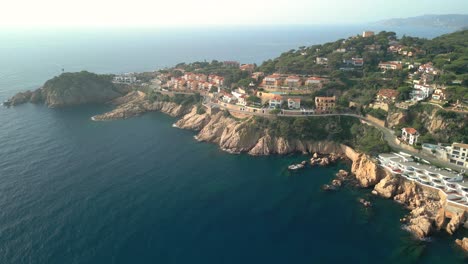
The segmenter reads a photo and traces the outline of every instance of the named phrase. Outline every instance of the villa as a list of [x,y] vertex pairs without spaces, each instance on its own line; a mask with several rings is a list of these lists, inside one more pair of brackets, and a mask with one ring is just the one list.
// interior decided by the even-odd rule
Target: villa
[[402,128],[402,140],[406,142],[410,145],[415,145],[413,144],[417,143],[418,138],[420,135],[416,129],[409,127],[405,128]]
[[448,147],[449,162],[460,166],[467,167],[468,169],[468,144],[458,143],[453,143],[451,147]]
[[390,102],[395,102],[399,94],[400,93],[396,90],[392,89],[380,89],[376,97],[376,101],[383,102],[392,101]]
[[300,109],[301,101],[301,99],[299,98],[288,98],[288,108],[291,109]]
[[335,96],[331,97],[321,97],[317,96],[316,98],[315,96],[315,103],[316,109],[318,113],[329,113],[335,108],[336,104],[336,98]]
[[447,96],[445,90],[443,89],[437,88],[439,89],[436,89],[432,95],[432,100],[437,101],[443,101],[447,100]]
[[283,102],[283,100],[282,96],[277,95],[275,96],[271,99],[269,101],[269,107],[272,108],[280,108]]
[[426,85],[416,84],[415,83],[414,88],[410,93],[410,96],[411,100],[416,101],[421,101],[426,99],[430,97],[434,90],[432,86]]
[[266,76],[263,80],[263,81],[262,85],[266,87],[280,87],[282,83],[281,76],[280,74],[273,74]]
[[296,88],[301,86],[302,85],[301,78],[293,75],[294,76],[288,76],[285,80],[284,84],[290,88],[296,87]]
[[328,65],[328,58],[324,57],[317,57],[316,60],[316,64],[321,65]]
[[447,195],[447,201],[464,207],[468,207],[468,182],[465,182],[463,176],[450,170],[443,169],[428,165],[415,162],[408,156],[395,153],[389,154],[380,154],[378,157],[379,165],[396,176],[400,176],[408,180],[416,182],[416,183],[427,187],[434,188],[443,192]]
[[326,79],[318,77],[310,77],[305,81],[305,85],[307,86],[311,86],[320,85],[324,83]]
[[391,61],[389,62],[380,62],[378,66],[380,69],[385,70],[401,70],[402,68],[402,63],[399,61]]
[[113,82],[116,83],[124,83],[131,84],[136,82],[137,80],[135,76],[132,74],[128,73],[126,74],[118,75],[113,78]]

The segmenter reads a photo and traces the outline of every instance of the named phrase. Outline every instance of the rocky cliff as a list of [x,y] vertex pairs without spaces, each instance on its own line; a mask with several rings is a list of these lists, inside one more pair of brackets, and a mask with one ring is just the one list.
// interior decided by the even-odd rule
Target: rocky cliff
[[238,153],[245,152],[251,155],[259,155],[286,154],[295,152],[306,153],[329,153],[344,154],[340,144],[329,141],[312,141],[291,139],[275,136],[268,128],[264,129],[257,129],[255,118],[250,118],[243,120],[239,120],[232,117],[223,112],[219,112],[215,114],[211,115],[207,113],[198,115],[195,106],[191,112],[181,118],[175,125],[180,128],[199,131],[196,137],[199,141],[203,141],[215,143],[219,145],[221,149],[233,153]]
[[389,111],[386,122],[389,128],[404,126],[416,127],[422,134],[429,133],[439,142],[450,142],[455,138],[460,141],[464,139],[459,137],[467,133],[464,125],[468,120],[468,115],[452,112],[447,112],[436,106],[427,104],[418,104],[411,107],[407,110],[398,109],[396,108]]
[[116,85],[112,83],[109,76],[99,75],[89,72],[84,71],[73,73],[64,73],[47,81],[42,87],[34,91],[29,91],[18,93],[6,102],[5,105],[10,106],[14,106],[20,104],[29,102],[36,103],[44,103],[50,107],[62,107],[85,104],[92,103],[105,103],[111,100],[122,96],[130,91],[130,87],[123,85]]
[[146,112],[155,111],[160,111],[175,117],[180,116],[190,111],[191,107],[186,107],[170,102],[166,102],[158,101],[152,102],[147,99],[145,94],[141,92],[129,92],[126,96],[120,97],[110,102],[116,106],[115,110],[99,115],[93,116],[91,120],[98,121],[113,120],[120,119],[124,119],[140,115]]

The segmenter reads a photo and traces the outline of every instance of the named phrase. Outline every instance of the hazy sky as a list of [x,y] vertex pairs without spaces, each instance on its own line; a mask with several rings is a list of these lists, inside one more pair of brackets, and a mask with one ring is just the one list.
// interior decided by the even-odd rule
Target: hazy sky
[[322,24],[357,23],[374,21],[386,18],[405,17],[427,14],[468,14],[468,0],[231,0],[227,1],[219,0],[75,0],[3,0],[0,10],[0,26],[113,26],[174,26],[218,25],[275,24]]

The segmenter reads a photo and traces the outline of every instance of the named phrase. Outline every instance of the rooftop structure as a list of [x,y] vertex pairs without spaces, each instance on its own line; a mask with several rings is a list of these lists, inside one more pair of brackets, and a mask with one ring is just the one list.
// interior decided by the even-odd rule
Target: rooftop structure
[[415,145],[413,144],[417,143],[418,138],[420,135],[416,129],[409,127],[405,127],[407,128],[402,128],[402,140],[406,142],[410,145]]
[[401,70],[402,68],[402,63],[398,61],[390,61],[388,62],[380,62],[378,66],[380,69],[387,70]]
[[377,101],[395,101],[399,94],[400,93],[396,90],[392,89],[380,89],[378,93],[377,94]]
[[328,113],[332,111],[335,108],[336,104],[336,98],[335,96],[331,97],[322,97],[318,96],[316,97],[315,98],[315,103],[316,109],[318,113]]
[[447,194],[447,199],[449,202],[464,206],[468,209],[468,182],[465,182],[462,175],[455,172],[435,167],[430,165],[417,163],[412,158],[404,156],[400,154],[393,153],[391,154],[380,154],[378,157],[379,165],[389,171],[394,175],[400,176],[408,180],[413,181],[424,186],[437,189]]
[[374,36],[375,33],[372,31],[364,31],[362,35],[364,37],[369,37]]

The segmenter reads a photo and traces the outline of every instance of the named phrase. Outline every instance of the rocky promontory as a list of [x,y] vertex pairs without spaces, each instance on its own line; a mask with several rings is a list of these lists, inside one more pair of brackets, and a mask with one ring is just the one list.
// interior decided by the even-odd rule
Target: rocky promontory
[[93,103],[106,103],[109,101],[122,96],[126,94],[130,91],[130,87],[123,85],[119,85],[111,83],[111,77],[107,75],[99,75],[85,71],[72,73],[64,73],[45,82],[43,86],[37,90],[31,91],[21,92],[15,95],[4,103],[7,106],[13,106],[29,102],[34,103],[43,103],[50,107],[62,107]]
[[171,102],[166,102],[156,101],[152,102],[147,99],[145,94],[139,91],[135,91],[129,93],[125,96],[114,99],[111,104],[117,107],[113,110],[103,114],[97,115],[92,117],[92,120],[97,121],[124,119],[140,115],[146,112],[155,111],[160,111],[175,117],[185,114],[190,111],[191,107],[184,107],[181,105]]

